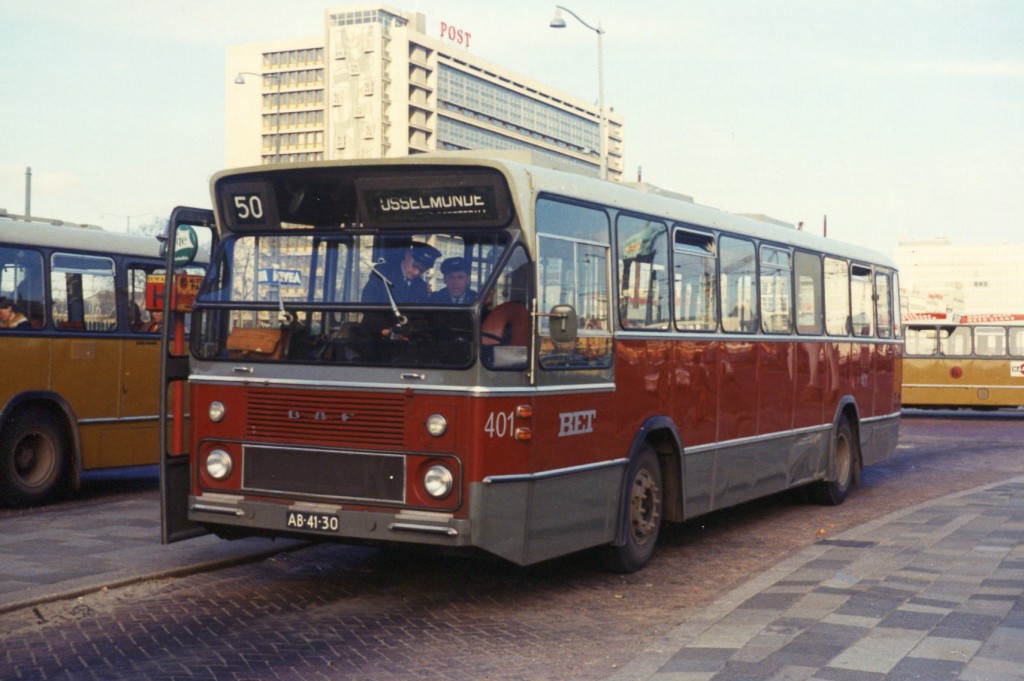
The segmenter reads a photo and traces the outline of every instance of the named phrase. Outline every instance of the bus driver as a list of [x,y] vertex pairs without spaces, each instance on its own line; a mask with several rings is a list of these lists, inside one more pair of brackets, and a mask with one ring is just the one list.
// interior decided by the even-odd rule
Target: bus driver
[[427,284],[420,276],[432,267],[435,261],[442,254],[439,250],[425,243],[413,242],[410,248],[406,249],[401,261],[389,261],[377,266],[364,287],[362,294],[362,302],[386,304],[390,302],[387,290],[388,285],[383,278],[390,282],[391,293],[395,303],[424,303],[428,301],[429,291]]

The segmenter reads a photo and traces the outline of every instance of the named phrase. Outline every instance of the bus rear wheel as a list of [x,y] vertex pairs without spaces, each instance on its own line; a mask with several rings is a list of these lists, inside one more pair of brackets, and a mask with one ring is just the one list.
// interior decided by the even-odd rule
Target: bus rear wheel
[[31,409],[16,413],[0,435],[0,492],[8,506],[27,506],[41,503],[52,497],[57,491],[63,479],[67,463],[67,452],[66,439],[61,430],[43,410]]
[[852,486],[854,477],[854,471],[858,461],[857,446],[850,423],[846,417],[841,417],[833,434],[833,479],[816,483],[813,488],[813,498],[819,503],[826,505],[839,505],[846,499]]
[[610,570],[621,573],[631,573],[642,569],[649,561],[655,549],[660,529],[662,513],[662,477],[657,457],[653,449],[648,446],[642,450],[630,469],[629,486],[626,491],[622,513],[623,531],[625,542],[620,546],[612,546],[608,548],[607,563]]

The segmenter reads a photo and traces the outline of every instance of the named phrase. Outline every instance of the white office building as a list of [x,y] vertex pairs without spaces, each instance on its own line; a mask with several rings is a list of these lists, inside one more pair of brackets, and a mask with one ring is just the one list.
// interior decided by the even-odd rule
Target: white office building
[[[226,57],[226,159],[229,167],[291,161],[399,157],[422,152],[465,149],[527,149],[595,175],[599,174],[602,124],[599,106],[483,60],[447,40],[425,35],[426,16],[376,4],[325,11],[320,37],[230,46]],[[604,129],[608,179],[621,180],[623,170],[623,118],[606,109]]]
[[978,244],[955,244],[944,238],[927,240],[901,241],[895,249],[894,258],[899,267],[903,302],[910,313],[939,312],[962,314],[1024,314],[1024,266],[1024,243]]

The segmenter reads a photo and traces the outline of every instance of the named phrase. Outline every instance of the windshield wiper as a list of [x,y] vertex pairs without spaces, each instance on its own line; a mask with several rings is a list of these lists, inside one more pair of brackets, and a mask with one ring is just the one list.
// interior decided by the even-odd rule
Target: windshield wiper
[[384,263],[383,258],[376,263],[371,264],[371,271],[383,281],[385,290],[397,322],[394,329],[398,331],[408,323],[408,318],[402,314],[398,307],[392,292],[393,284],[381,271],[377,269],[377,265]]
[[279,303],[278,322],[283,326],[289,326],[296,321],[296,316],[293,312],[286,310],[283,299],[279,299]]

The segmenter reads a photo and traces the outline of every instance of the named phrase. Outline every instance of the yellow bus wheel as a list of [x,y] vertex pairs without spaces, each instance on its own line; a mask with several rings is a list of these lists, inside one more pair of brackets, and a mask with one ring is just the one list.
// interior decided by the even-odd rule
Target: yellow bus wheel
[[67,464],[67,452],[66,439],[61,429],[43,409],[27,409],[15,413],[0,435],[0,495],[9,506],[27,506],[41,503],[52,497],[61,485]]

